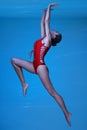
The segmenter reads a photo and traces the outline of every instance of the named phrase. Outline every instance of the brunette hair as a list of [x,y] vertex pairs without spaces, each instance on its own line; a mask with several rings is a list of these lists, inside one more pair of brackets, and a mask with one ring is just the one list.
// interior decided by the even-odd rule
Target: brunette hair
[[52,46],[56,46],[62,39],[62,34],[58,33],[60,34],[56,35],[56,37],[52,39],[51,38]]

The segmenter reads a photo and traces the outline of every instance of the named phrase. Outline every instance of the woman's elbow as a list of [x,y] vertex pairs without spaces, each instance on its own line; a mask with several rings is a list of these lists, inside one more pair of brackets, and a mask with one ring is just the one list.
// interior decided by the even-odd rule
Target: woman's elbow
[[41,25],[45,25],[45,21],[43,20],[41,20]]
[[45,24],[49,24],[50,20],[49,19],[45,19]]

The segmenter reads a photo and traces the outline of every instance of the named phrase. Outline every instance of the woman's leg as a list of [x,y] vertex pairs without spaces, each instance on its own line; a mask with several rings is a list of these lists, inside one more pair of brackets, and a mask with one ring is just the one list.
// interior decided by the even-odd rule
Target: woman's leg
[[32,63],[21,59],[16,58],[12,58],[11,61],[12,64],[19,78],[22,85],[24,97],[26,94],[26,90],[27,92],[28,85],[25,81],[22,69],[23,68],[28,71],[32,73],[35,73],[34,68]]
[[70,112],[69,113],[66,107],[63,99],[55,90],[50,80],[47,67],[45,65],[41,65],[37,68],[37,72],[43,84],[49,93],[56,101],[58,103],[62,110],[69,125],[71,125],[70,118],[71,115]]

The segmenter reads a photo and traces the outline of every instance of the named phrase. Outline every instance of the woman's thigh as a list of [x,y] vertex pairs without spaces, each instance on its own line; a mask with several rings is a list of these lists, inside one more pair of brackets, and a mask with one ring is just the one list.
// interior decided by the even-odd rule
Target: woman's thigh
[[37,70],[37,74],[38,74],[45,88],[49,91],[50,90],[54,90],[53,86],[50,79],[49,74],[48,68],[44,65],[40,65]]
[[19,66],[32,73],[35,73],[34,67],[32,62],[27,61],[22,59],[16,58],[12,58],[11,61],[15,64]]

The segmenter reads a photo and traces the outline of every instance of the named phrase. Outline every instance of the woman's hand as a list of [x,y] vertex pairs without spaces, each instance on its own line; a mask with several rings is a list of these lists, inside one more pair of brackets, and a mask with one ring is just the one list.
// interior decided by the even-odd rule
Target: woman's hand
[[34,53],[34,50],[30,51],[29,53],[30,59],[32,57],[32,53]]
[[57,3],[52,3],[47,6],[50,7],[57,6],[59,4]]

